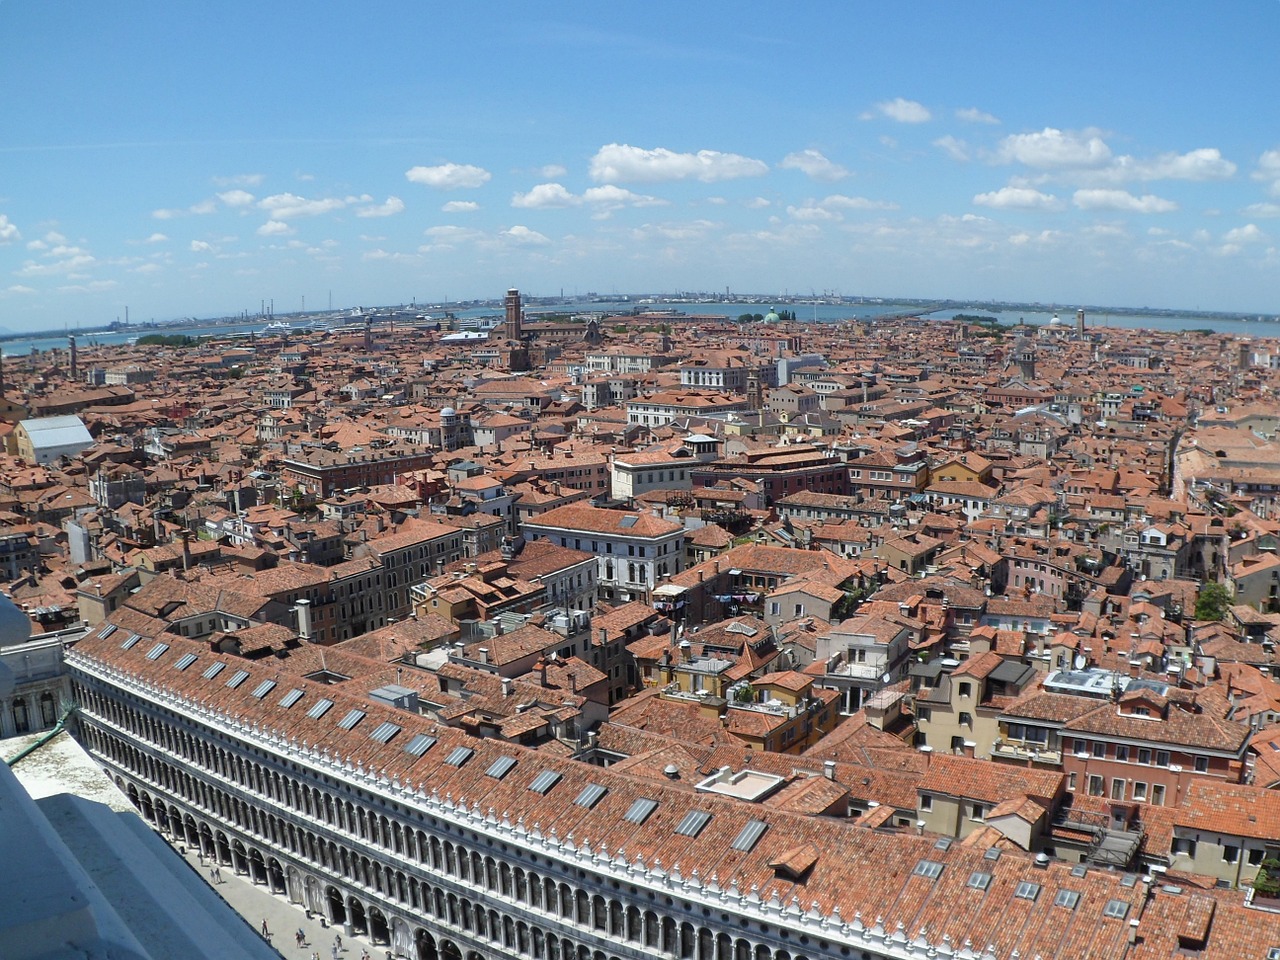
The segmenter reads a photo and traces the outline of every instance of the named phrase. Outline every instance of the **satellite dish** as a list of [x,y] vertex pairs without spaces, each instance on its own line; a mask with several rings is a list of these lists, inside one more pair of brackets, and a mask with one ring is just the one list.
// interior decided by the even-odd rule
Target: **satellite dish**
[[887,672],[882,675],[882,683],[889,683],[891,679],[891,674]]
[[1077,670],[1083,670],[1087,664],[1087,658],[1082,654],[1077,654],[1074,659],[1074,665]]

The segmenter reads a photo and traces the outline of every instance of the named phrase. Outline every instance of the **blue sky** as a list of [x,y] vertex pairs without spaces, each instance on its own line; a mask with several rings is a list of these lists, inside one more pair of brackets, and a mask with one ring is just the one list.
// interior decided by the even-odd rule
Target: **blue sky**
[[535,294],[689,290],[794,291],[1280,312],[1280,103],[1273,71],[1280,2],[1174,3],[468,4],[237,2],[212,5],[0,0],[0,235],[0,326],[18,330],[88,326],[116,320],[228,315],[274,299],[277,313],[307,308],[499,296],[510,285]]

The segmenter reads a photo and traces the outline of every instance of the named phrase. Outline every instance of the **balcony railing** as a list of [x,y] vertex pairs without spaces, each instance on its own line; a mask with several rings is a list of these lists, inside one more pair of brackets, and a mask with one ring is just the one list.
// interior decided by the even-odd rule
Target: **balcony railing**
[[1058,765],[1062,762],[1062,751],[1020,742],[1012,742],[998,739],[993,742],[992,751],[993,758],[1011,759]]

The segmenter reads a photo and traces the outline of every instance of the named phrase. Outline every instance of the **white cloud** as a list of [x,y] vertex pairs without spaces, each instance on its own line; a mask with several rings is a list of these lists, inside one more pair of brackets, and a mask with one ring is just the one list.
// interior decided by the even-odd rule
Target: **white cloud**
[[1083,210],[1112,210],[1139,213],[1162,213],[1176,211],[1179,207],[1175,202],[1149,194],[1138,197],[1124,190],[1112,189],[1083,189],[1075,191],[1072,201],[1076,207]]
[[771,206],[771,201],[766,198],[760,196],[756,196],[744,204],[750,209],[763,209]]
[[390,196],[381,204],[361,208],[356,211],[356,216],[361,218],[384,217],[395,215],[404,211],[406,205],[398,197]]
[[207,252],[212,251],[215,249],[213,245],[205,241],[195,240],[191,240],[189,247],[192,252]]
[[21,239],[21,235],[16,225],[9,221],[6,215],[0,214],[0,245],[4,245]]
[[618,182],[637,181],[646,182],[694,179],[707,183],[725,180],[764,175],[769,167],[762,161],[737,154],[702,149],[696,153],[678,153],[665,148],[646,149],[623,144],[612,143],[601,147],[591,159],[589,169],[590,177],[597,182]]
[[25,261],[22,267],[14,272],[20,276],[50,276],[64,274],[70,275],[86,268],[97,262],[92,255],[81,252],[76,252],[62,259],[43,264],[32,260]]
[[160,265],[153,262],[143,264],[131,269],[131,272],[139,274],[150,274],[158,272],[162,269]]
[[849,176],[850,171],[829,159],[819,151],[812,148],[787,154],[778,166],[784,169],[796,169],[813,179],[824,182],[833,182]]
[[226,177],[213,177],[213,183],[218,186],[223,187],[246,186],[256,186],[261,184],[265,178],[263,174],[257,173],[243,174]]
[[415,166],[406,171],[405,178],[411,182],[439,189],[479,188],[491,179],[491,174],[483,168],[466,164],[447,163],[434,166]]
[[545,245],[551,242],[546,236],[523,225],[513,225],[509,230],[502,231],[501,236],[522,245]]
[[233,189],[217,194],[219,200],[227,206],[234,208],[241,208],[251,206],[255,199],[254,195],[242,189]]
[[1254,224],[1250,223],[1242,227],[1232,229],[1223,235],[1223,241],[1228,244],[1260,243],[1267,240],[1266,234]]
[[463,201],[456,200],[449,201],[442,205],[441,210],[446,213],[473,212],[479,209],[479,204],[472,201]]
[[454,249],[458,244],[476,242],[483,239],[485,235],[479,230],[452,225],[439,225],[425,230],[424,234],[431,242],[419,248],[419,252],[445,251]]
[[933,141],[933,145],[943,150],[954,160],[964,162],[970,159],[967,144],[962,140],[958,139],[951,135],[946,135]]
[[605,205],[612,207],[630,206],[637,207],[652,207],[668,205],[668,201],[654,196],[638,194],[627,189],[610,184],[589,188],[583,192],[582,198],[586,203]]
[[217,209],[215,201],[211,198],[200,201],[189,208],[189,212],[196,215],[206,215],[214,213]]
[[1217,148],[1199,148],[1183,154],[1171,153],[1162,154],[1155,159],[1138,165],[1141,180],[1168,179],[1198,181],[1228,179],[1236,173],[1237,165],[1223,157]]
[[1057,198],[1050,194],[1046,194],[1032,188],[1007,186],[996,191],[976,195],[973,199],[974,204],[998,209],[1045,210],[1054,210],[1059,208],[1060,204]]
[[899,97],[892,100],[885,101],[875,104],[874,109],[861,115],[861,119],[874,119],[878,117],[884,117],[901,123],[916,124],[927,122],[932,119],[932,115],[928,108],[916,101]]
[[146,238],[145,243],[157,243],[168,242],[170,238],[164,234],[159,232],[155,232]]
[[806,205],[802,206],[787,206],[787,214],[797,220],[810,222],[819,221],[828,221],[841,219],[839,214],[819,206],[813,205]]
[[271,219],[256,229],[256,233],[260,236],[280,236],[292,234],[295,230],[282,220]]
[[352,203],[369,202],[373,199],[370,195],[350,196],[345,198],[333,197],[318,199],[310,199],[286,192],[265,197],[257,205],[268,212],[273,220],[283,220],[305,216],[316,216],[340,210]]
[[575,196],[559,183],[551,182],[536,185],[525,194],[515,193],[511,200],[511,206],[519,208],[533,209],[561,208],[575,205],[581,202],[581,198]]
[[828,208],[859,210],[895,210],[899,208],[898,204],[887,201],[877,201],[862,197],[853,197],[837,194],[828,196],[821,201],[822,206]]
[[1265,202],[1248,205],[1242,212],[1245,216],[1264,218],[1272,218],[1280,216],[1280,204]]
[[567,168],[558,164],[549,164],[542,167],[538,172],[540,176],[548,180],[564,176],[568,173]]
[[6,288],[5,292],[10,294],[25,295],[33,294],[37,292],[34,288],[19,284],[15,284]]
[[956,117],[965,122],[995,125],[1000,123],[999,119],[993,115],[974,107],[957,109],[955,112]]
[[1266,151],[1260,155],[1256,169],[1252,175],[1255,180],[1269,181],[1280,179],[1280,149]]
[[1087,131],[1079,134],[1054,128],[1046,128],[1038,133],[1010,135],[1002,140],[998,150],[998,158],[1006,162],[1018,162],[1037,169],[1050,169],[1064,167],[1090,167],[1104,165],[1111,157],[1111,151],[1104,141],[1094,133]]

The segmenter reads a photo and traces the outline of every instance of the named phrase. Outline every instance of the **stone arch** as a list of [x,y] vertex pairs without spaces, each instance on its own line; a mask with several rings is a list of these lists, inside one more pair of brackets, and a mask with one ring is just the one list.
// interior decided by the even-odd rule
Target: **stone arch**
[[367,930],[370,941],[375,945],[391,943],[391,930],[384,914],[377,907],[369,906],[367,917]]
[[422,928],[416,928],[414,934],[415,960],[441,960],[440,954],[437,949],[435,940],[428,931]]
[[347,910],[341,893],[335,886],[327,886],[325,890],[325,900],[329,921],[335,925],[343,925],[347,919]]
[[365,906],[359,899],[350,895],[347,899],[347,909],[348,917],[346,922],[350,924],[354,932],[358,935],[364,936],[369,933],[368,920]]

